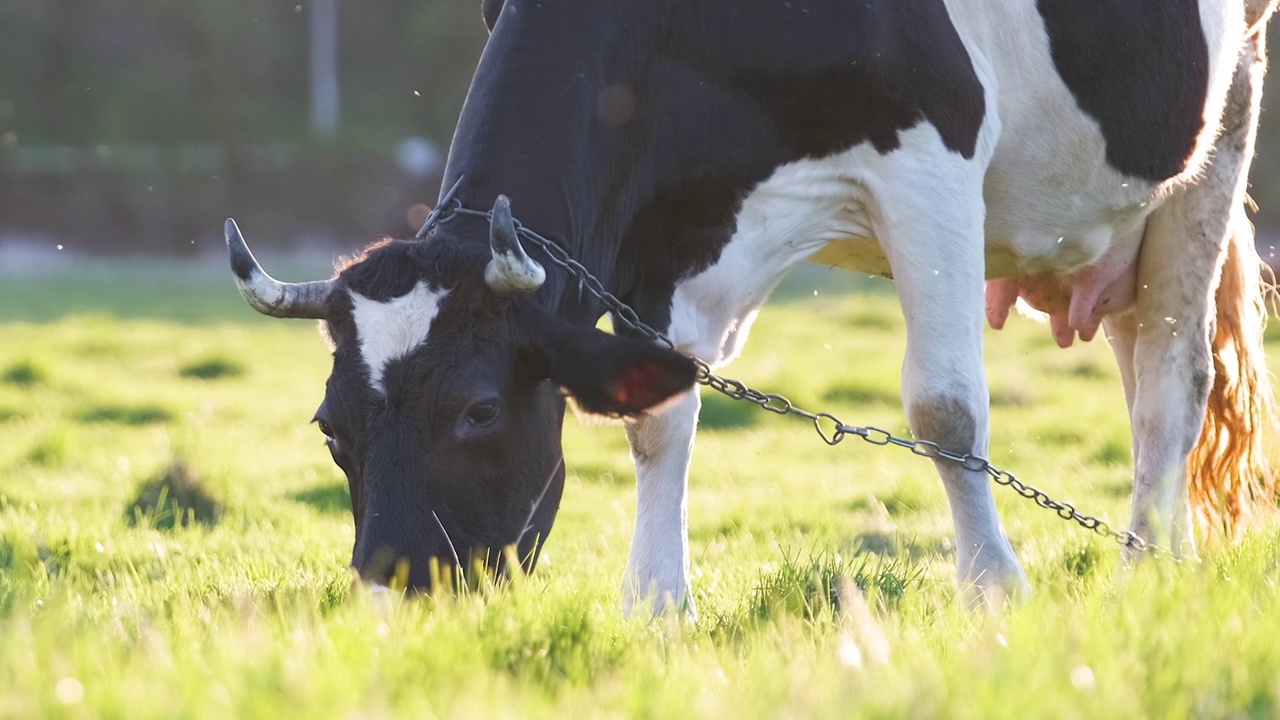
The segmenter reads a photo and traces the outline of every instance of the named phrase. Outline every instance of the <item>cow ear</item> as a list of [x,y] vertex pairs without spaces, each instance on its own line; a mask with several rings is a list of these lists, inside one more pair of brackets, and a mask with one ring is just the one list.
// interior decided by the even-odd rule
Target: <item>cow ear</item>
[[639,415],[690,389],[695,381],[696,367],[691,358],[646,340],[611,335],[596,329],[566,326],[543,349],[548,359],[548,377],[567,390],[582,410],[589,413],[618,417]]

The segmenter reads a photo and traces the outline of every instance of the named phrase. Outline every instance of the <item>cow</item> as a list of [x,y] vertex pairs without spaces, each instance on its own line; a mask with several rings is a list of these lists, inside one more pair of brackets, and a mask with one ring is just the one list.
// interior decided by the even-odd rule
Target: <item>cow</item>
[[[624,610],[677,608],[693,616],[687,519],[688,472],[700,405],[694,356],[716,369],[740,354],[759,308],[790,267],[807,260],[893,278],[907,325],[901,392],[910,430],[954,452],[986,455],[989,439],[989,397],[982,361],[984,324],[1000,328],[1017,300],[1047,314],[1052,336],[1063,347],[1104,331],[1119,364],[1133,435],[1132,532],[1185,558],[1198,552],[1194,529],[1229,532],[1270,504],[1275,486],[1260,441],[1276,420],[1259,337],[1265,317],[1257,260],[1243,208],[1265,66],[1263,28],[1276,0],[555,0],[485,0],[483,16],[490,32],[457,125],[442,186],[461,209],[420,239],[378,241],[322,282],[280,283],[259,266],[232,220],[225,233],[235,280],[250,305],[269,316],[321,319],[334,363],[315,421],[349,483],[355,526],[352,565],[365,580],[429,590],[438,571],[483,562],[490,571],[531,570],[555,519],[565,481],[560,432],[569,399],[585,412],[622,418],[636,469],[638,513],[622,590]],[[934,459],[954,516],[958,589],[970,602],[994,606],[1027,590],[1026,576],[1001,525],[988,476],[970,466]],[[596,328],[607,307],[539,248],[521,245],[512,210],[523,224],[549,238],[675,346],[667,348],[619,324],[615,335]]]

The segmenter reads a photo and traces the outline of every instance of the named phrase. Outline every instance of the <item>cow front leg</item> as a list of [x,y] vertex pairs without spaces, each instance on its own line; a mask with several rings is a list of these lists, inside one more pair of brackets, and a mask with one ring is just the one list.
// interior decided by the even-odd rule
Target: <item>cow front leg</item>
[[697,619],[690,586],[690,561],[687,512],[688,474],[700,405],[700,397],[696,389],[687,393],[658,413],[628,421],[626,428],[637,476],[637,514],[634,536],[622,590],[624,613],[629,617],[635,609],[648,605],[655,615],[670,610],[683,611],[690,619]]
[[[908,341],[903,370],[902,396],[913,435],[953,452],[987,456],[989,439],[988,392],[982,367],[981,338],[983,298],[981,274],[955,272],[949,280],[929,282],[911,272],[901,273],[894,268],[907,321]],[[957,578],[962,596],[970,604],[998,607],[1006,598],[1026,594],[1027,580],[1004,532],[996,510],[989,476],[985,472],[968,470],[952,461],[934,460],[946,490],[956,533]]]
[[[889,256],[907,327],[907,345],[902,378],[902,396],[911,429],[917,439],[927,440],[953,452],[986,456],[989,442],[989,395],[983,367],[984,286],[983,207],[979,167],[952,154],[940,154],[929,173],[896,178],[887,186],[912,190],[881,199],[876,231]],[[945,460],[934,460],[946,490],[956,532],[957,576],[963,598],[973,604],[996,608],[1008,597],[1025,594],[1029,585],[1000,523],[988,474]]]

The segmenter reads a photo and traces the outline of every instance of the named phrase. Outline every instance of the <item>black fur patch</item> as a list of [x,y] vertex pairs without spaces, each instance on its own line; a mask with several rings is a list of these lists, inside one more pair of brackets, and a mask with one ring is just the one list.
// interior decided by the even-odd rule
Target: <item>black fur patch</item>
[[717,52],[732,42],[731,54],[708,56],[720,64],[728,83],[742,91],[768,115],[792,153],[807,157],[822,157],[868,141],[882,154],[899,148],[898,133],[926,120],[938,129],[947,148],[971,159],[986,107],[982,86],[942,0],[881,0],[870,2],[798,2],[792,3],[740,2],[724,15],[727,38],[707,42],[709,52]]
[[1197,0],[1092,0],[1085,6],[1077,0],[1038,0],[1037,5],[1049,35],[1052,59],[1062,79],[1075,97],[1080,108],[1098,122],[1106,143],[1107,162],[1120,172],[1157,183],[1183,172],[1203,126],[1203,110],[1207,92],[1209,64],[1208,50],[1201,25]]
[[[567,250],[625,300],[644,306],[661,325],[673,283],[715,262],[734,229],[733,222],[743,197],[783,164],[836,153],[866,142],[884,154],[900,147],[899,133],[927,122],[936,128],[947,148],[972,158],[986,111],[984,89],[942,0],[740,0],[733,2],[657,0],[635,3],[566,0],[555,3],[503,0],[509,19],[492,35],[472,83],[450,153],[448,186],[464,172],[460,196],[471,207],[488,207],[498,193],[509,195],[517,217],[543,234],[564,241]],[[614,125],[596,117],[601,92],[624,87],[634,99],[634,117]],[[567,317],[579,303],[566,299],[557,310]]]
[[422,277],[421,269],[411,254],[419,242],[384,239],[372,243],[364,252],[341,269],[340,275],[347,288],[371,300],[382,302],[405,295],[410,292]]

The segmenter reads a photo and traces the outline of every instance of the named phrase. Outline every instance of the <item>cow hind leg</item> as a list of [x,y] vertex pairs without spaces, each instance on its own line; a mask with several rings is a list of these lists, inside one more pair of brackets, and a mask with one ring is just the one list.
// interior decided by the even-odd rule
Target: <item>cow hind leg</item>
[[[923,152],[911,163],[883,169],[886,188],[911,188],[910,192],[888,193],[877,199],[876,232],[890,259],[907,327],[907,347],[903,366],[902,395],[910,426],[915,437],[933,442],[948,451],[986,456],[989,438],[989,397],[983,368],[984,278],[983,217],[981,167],[939,147],[933,153]],[[948,496],[956,534],[957,576],[962,594],[972,603],[994,606],[1027,590],[1026,577],[1005,535],[996,510],[990,480],[985,472],[970,470],[947,460],[934,460]]]
[[1263,333],[1267,319],[1261,276],[1264,268],[1253,247],[1253,233],[1238,207],[1216,293],[1216,320],[1211,347],[1214,371],[1203,429],[1189,459],[1189,492],[1194,514],[1207,536],[1231,537],[1265,508],[1273,508],[1277,489],[1276,471],[1268,447],[1274,447],[1278,426],[1276,402],[1263,346]]
[[[1116,357],[1121,376],[1132,429],[1132,457],[1136,467],[1139,458],[1143,456],[1143,435],[1136,431],[1134,408],[1136,389],[1136,381],[1134,357],[1138,336],[1138,314],[1134,309],[1121,314],[1109,316],[1104,320],[1107,339]],[[1190,555],[1194,553],[1191,522],[1191,511],[1187,494],[1182,491],[1174,501],[1170,521],[1171,537],[1176,538],[1183,554]]]
[[1264,22],[1274,3],[1250,3],[1255,34],[1243,45],[1224,114],[1224,127],[1216,145],[1214,166],[1207,175],[1213,211],[1220,209],[1228,222],[1224,230],[1217,224],[1211,229],[1225,233],[1225,254],[1214,298],[1216,317],[1212,337],[1213,378],[1203,429],[1188,461],[1189,489],[1196,517],[1207,534],[1232,537],[1240,525],[1275,506],[1278,474],[1268,447],[1274,447],[1280,423],[1263,345],[1263,333],[1267,320],[1262,273],[1269,271],[1257,257],[1252,230],[1243,212],[1244,182],[1253,151],[1263,77],[1266,65]]
[[1252,505],[1268,499],[1271,485],[1259,454],[1260,436],[1275,424],[1275,416],[1260,346],[1261,308],[1256,265],[1244,260],[1255,257],[1242,213],[1246,177],[1253,149],[1264,61],[1261,40],[1245,43],[1228,99],[1222,131],[1216,142],[1212,162],[1198,181],[1172,197],[1149,217],[1140,257],[1134,352],[1134,389],[1131,416],[1135,441],[1135,477],[1131,529],[1145,539],[1170,543],[1176,553],[1195,552],[1186,510],[1189,494],[1208,530],[1219,526],[1230,532],[1234,521]]
[[1148,542],[1168,545],[1179,555],[1195,555],[1195,542],[1180,519],[1187,494],[1186,462],[1201,429],[1211,380],[1209,296],[1218,252],[1210,233],[1198,232],[1187,224],[1179,202],[1171,201],[1149,218],[1138,275],[1141,288],[1135,312],[1136,327],[1133,339],[1133,393],[1130,411],[1135,463],[1131,531]]

